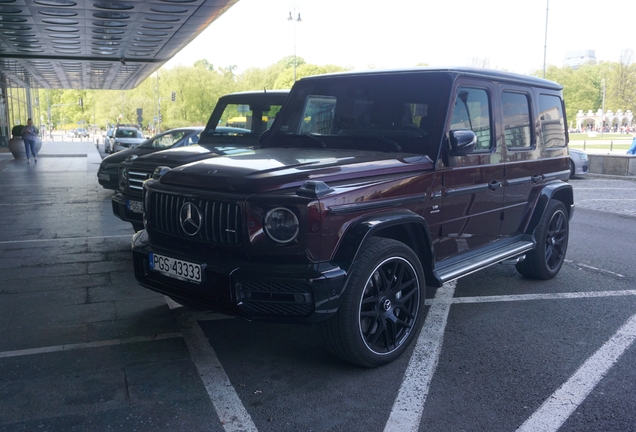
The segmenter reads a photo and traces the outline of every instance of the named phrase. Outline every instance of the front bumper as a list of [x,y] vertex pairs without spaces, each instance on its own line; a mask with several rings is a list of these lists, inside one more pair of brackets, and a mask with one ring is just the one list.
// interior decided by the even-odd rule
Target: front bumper
[[140,206],[131,205],[131,202],[136,203],[141,203],[141,198],[127,196],[121,193],[116,193],[111,199],[113,214],[122,220],[134,224],[143,224],[143,213],[140,212]]
[[[145,287],[168,296],[180,303],[207,310],[213,310],[255,321],[284,322],[304,324],[311,324],[328,319],[336,312],[346,277],[346,272],[336,266],[326,264],[287,264],[257,263],[208,257],[198,253],[190,252],[186,254],[149,245],[147,232],[143,230],[133,236],[132,245],[135,276],[138,282]],[[201,283],[192,282],[173,278],[150,269],[149,260],[149,253],[154,253],[199,264],[203,267],[203,278]]]
[[116,168],[114,169],[104,169],[106,170],[99,169],[97,175],[99,184],[103,186],[104,188],[108,189],[117,190],[119,185],[118,184],[118,173]]

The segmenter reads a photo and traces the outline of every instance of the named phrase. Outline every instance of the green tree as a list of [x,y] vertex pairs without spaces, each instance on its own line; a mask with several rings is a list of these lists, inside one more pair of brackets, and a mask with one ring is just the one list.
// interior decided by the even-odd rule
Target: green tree
[[636,104],[636,64],[634,64],[634,52],[628,49],[623,51],[619,62],[612,64],[612,66],[607,72],[607,81],[612,84],[606,91],[606,106],[619,108],[632,107],[631,110]]
[[[345,71],[348,69],[334,65],[328,65],[320,66],[312,64],[304,63],[296,67],[296,80],[306,76],[318,75],[335,72]],[[281,89],[290,88],[294,83],[294,72],[293,67],[286,69],[279,75],[274,84],[274,89]]]

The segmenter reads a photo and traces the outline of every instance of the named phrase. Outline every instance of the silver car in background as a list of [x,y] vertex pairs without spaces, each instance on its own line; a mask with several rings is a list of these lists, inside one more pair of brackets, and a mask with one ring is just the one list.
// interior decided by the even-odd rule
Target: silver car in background
[[111,153],[135,147],[145,141],[146,139],[142,131],[134,127],[122,127],[120,126],[115,128],[112,136],[105,144],[105,150],[107,153]]
[[587,154],[583,151],[577,149],[569,148],[570,160],[570,178],[580,175],[587,174],[589,169],[588,158]]

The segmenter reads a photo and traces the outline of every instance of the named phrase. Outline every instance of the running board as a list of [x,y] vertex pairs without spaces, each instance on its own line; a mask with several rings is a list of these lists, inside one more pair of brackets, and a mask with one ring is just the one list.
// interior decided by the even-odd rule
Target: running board
[[[519,240],[509,244],[485,251],[463,260],[450,262],[445,265],[439,262],[436,269],[436,273],[440,280],[445,283],[480,270],[486,267],[502,262],[510,260],[523,260],[520,256],[534,248],[534,241],[527,240]],[[514,261],[509,263],[515,263]]]
[[525,260],[526,256],[525,253],[524,255],[520,255],[516,257],[510,259],[506,259],[506,260],[500,262],[500,264],[507,265],[515,265]]

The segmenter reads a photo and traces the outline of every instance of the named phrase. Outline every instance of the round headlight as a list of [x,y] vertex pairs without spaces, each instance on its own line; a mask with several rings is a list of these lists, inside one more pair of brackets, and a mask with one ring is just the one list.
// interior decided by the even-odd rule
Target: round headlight
[[125,189],[127,185],[128,179],[128,170],[125,168],[120,168],[119,171],[119,184],[121,189]]
[[298,219],[294,213],[290,210],[285,208],[280,207],[271,210],[266,214],[263,225],[266,233],[272,240],[278,243],[288,243],[296,239],[299,229],[299,224]]

